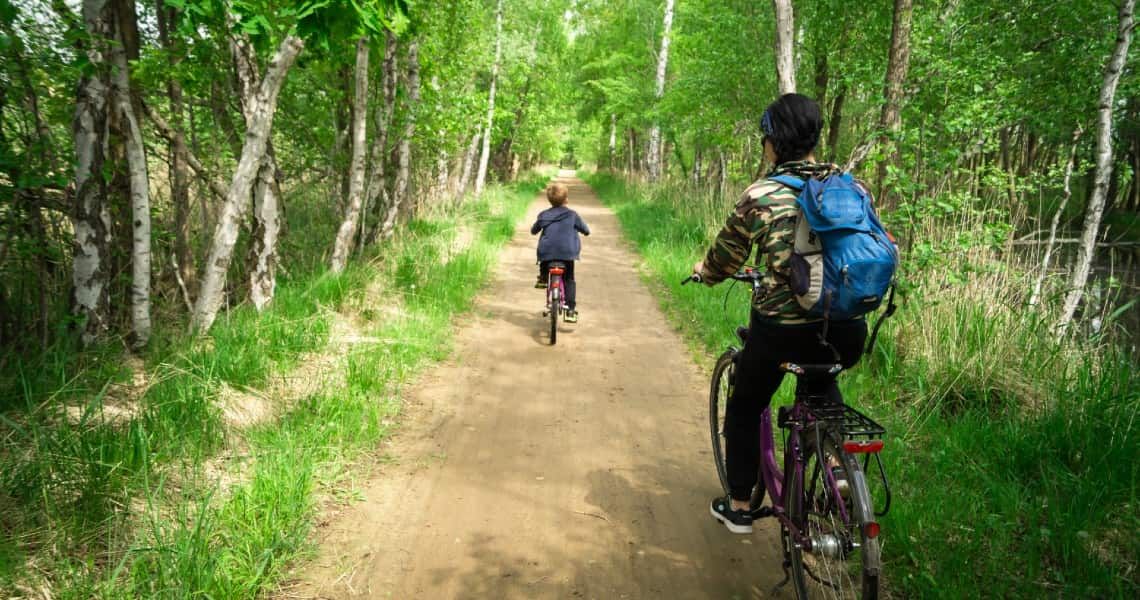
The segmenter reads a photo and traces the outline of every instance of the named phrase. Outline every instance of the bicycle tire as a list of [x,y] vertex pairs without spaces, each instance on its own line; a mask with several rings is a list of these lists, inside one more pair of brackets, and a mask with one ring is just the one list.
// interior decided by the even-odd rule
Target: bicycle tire
[[[878,537],[868,537],[863,525],[874,520],[871,498],[862,469],[855,457],[842,451],[832,435],[822,434],[823,452],[816,450],[814,440],[804,442],[804,481],[795,481],[799,474],[788,475],[790,497],[787,509],[790,520],[813,539],[813,546],[819,546],[809,553],[791,539],[790,532],[783,528],[791,565],[791,579],[796,597],[801,600],[820,598],[861,598],[865,600],[877,599],[880,574],[880,547]],[[836,457],[848,483],[849,492],[840,500],[846,504],[847,520],[843,519],[833,492],[823,492],[826,485],[824,469],[828,468],[827,455]],[[825,541],[833,541],[839,546],[858,540],[859,547],[836,551],[833,557],[825,549]],[[809,438],[815,433],[807,429],[802,435]]]
[[723,425],[725,412],[732,388],[731,381],[736,353],[734,349],[729,349],[720,356],[715,365],[711,381],[709,397],[709,421],[711,442],[715,464],[719,480],[725,495],[729,494],[729,487],[727,475],[725,438]]
[[[732,380],[735,375],[734,371],[735,359],[740,353],[734,348],[729,348],[719,357],[713,371],[709,397],[709,421],[712,450],[718,477],[725,495],[731,494],[728,481],[726,455],[727,451],[724,430],[725,411],[732,392]],[[762,472],[757,473],[757,483],[754,488],[750,504],[753,510],[759,508],[763,501],[765,492],[762,479]]]
[[551,289],[551,300],[549,313],[550,315],[550,344],[555,346],[557,335],[557,326],[561,304],[560,292],[556,284],[553,280],[551,284],[556,286]]

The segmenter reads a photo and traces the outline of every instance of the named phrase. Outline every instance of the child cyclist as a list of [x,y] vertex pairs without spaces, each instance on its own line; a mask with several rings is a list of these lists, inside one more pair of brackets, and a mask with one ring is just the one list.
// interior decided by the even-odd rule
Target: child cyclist
[[556,261],[564,263],[565,269],[562,278],[564,284],[568,311],[563,319],[567,322],[577,322],[578,318],[576,307],[576,286],[574,276],[574,261],[578,260],[581,246],[578,234],[589,235],[590,231],[587,225],[575,211],[566,207],[568,196],[568,189],[564,184],[552,183],[546,190],[548,200],[552,207],[541,212],[531,229],[531,235],[541,233],[537,249],[537,256],[540,267],[540,271],[535,288],[546,288],[550,263]]

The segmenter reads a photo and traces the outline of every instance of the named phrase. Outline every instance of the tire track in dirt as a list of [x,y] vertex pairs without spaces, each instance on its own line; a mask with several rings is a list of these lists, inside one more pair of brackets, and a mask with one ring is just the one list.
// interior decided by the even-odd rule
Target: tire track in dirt
[[591,226],[577,271],[581,322],[561,326],[556,347],[548,345],[540,291],[533,288],[536,239],[528,231],[536,213],[548,205],[538,197],[501,256],[498,274],[457,336],[454,358],[426,373],[406,395],[402,429],[387,445],[388,459],[362,488],[363,500],[344,509],[319,528],[319,554],[281,598],[767,598],[781,574],[776,525],[768,520],[751,536],[732,536],[708,515],[707,502],[719,489],[707,437],[707,380],[637,274],[637,256],[623,243],[617,218],[581,179],[561,178],[570,188],[570,203]]

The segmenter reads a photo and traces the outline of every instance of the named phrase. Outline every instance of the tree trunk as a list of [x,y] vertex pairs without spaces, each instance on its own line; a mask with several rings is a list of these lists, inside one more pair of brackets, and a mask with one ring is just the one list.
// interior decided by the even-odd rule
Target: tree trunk
[[615,165],[616,147],[616,114],[611,113],[611,125],[609,141],[608,168],[612,171]]
[[1124,0],[1120,5],[1118,17],[1119,23],[1115,49],[1106,68],[1098,105],[1096,166],[1093,193],[1087,206],[1083,230],[1075,268],[1057,327],[1058,334],[1063,335],[1072,319],[1083,293],[1095,254],[1096,241],[1103,213],[1109,181],[1112,176],[1113,158],[1112,136],[1113,132],[1113,109],[1117,87],[1127,58],[1133,27],[1133,15],[1135,0]]
[[[386,173],[388,135],[395,107],[397,80],[396,70],[397,64],[397,37],[390,31],[386,31],[385,57],[382,65],[381,82],[383,93],[383,107],[376,112],[376,140],[373,144],[370,161],[372,165],[367,187],[366,203],[368,210],[362,211],[365,215],[371,210],[375,221],[379,221],[379,217],[390,202]],[[373,243],[380,229],[380,222],[370,229],[362,227],[362,231],[369,231],[364,243]]]
[[[253,217],[249,255],[249,267],[250,298],[258,312],[262,310],[273,300],[275,292],[275,273],[277,261],[277,241],[280,235],[281,223],[276,176],[277,168],[271,141],[267,137],[265,150],[255,178],[252,183]],[[243,114],[248,132],[251,127],[260,81],[255,52],[247,35],[231,35],[230,40]],[[229,16],[233,27],[232,12]]]
[[216,226],[199,296],[196,302],[191,327],[199,333],[205,333],[211,326],[222,304],[227,272],[250,198],[253,181],[265,157],[268,139],[277,105],[277,97],[289,69],[304,44],[297,36],[290,35],[284,39],[269,64],[259,86],[252,109],[252,115],[240,158],[232,180]]
[[407,74],[408,96],[407,113],[403,135],[400,141],[398,155],[398,169],[391,202],[380,230],[381,239],[388,237],[394,229],[399,211],[407,200],[410,178],[411,143],[416,127],[416,114],[420,97],[419,63],[418,56],[418,41],[412,40],[408,47],[408,70]]
[[475,158],[478,152],[481,135],[481,131],[477,129],[472,135],[470,144],[464,154],[462,170],[460,176],[456,193],[456,202],[458,203],[467,192],[468,186],[470,185],[471,175],[475,168]]
[[73,252],[73,313],[84,321],[80,336],[84,345],[90,345],[108,330],[110,306],[108,283],[111,236],[111,219],[107,204],[107,181],[103,175],[108,132],[109,66],[107,60],[114,34],[112,7],[108,0],[84,0],[82,7],[83,18],[89,38],[83,50],[91,68],[84,70],[79,82],[72,127],[76,156],[75,179],[75,211],[72,218],[75,238]]
[[349,255],[353,248],[362,201],[365,170],[367,97],[368,89],[368,69],[369,47],[367,37],[362,37],[357,42],[356,55],[354,101],[353,107],[351,172],[348,199],[344,218],[335,238],[330,268],[336,274],[344,270]]
[[881,203],[891,209],[896,205],[896,197],[883,188],[888,162],[897,162],[897,153],[894,147],[894,138],[901,126],[901,107],[904,83],[906,79],[909,63],[909,42],[913,11],[912,0],[895,0],[890,50],[884,88],[884,103],[879,124],[882,135],[880,141],[890,159],[881,161],[878,166],[876,188]]
[[[194,286],[195,261],[190,248],[189,237],[190,206],[188,161],[185,145],[179,145],[170,140],[168,146],[171,201],[174,211],[174,228],[175,240],[174,255],[177,266],[177,274],[183,285],[192,290]],[[176,24],[178,11],[174,8],[166,6],[165,0],[156,0],[156,12],[160,43],[167,55],[167,60],[172,72],[176,70],[182,59],[171,38],[170,29]],[[172,120],[179,129],[183,128],[184,113],[182,88],[178,79],[171,75],[167,81],[167,90]]]
[[1045,250],[1040,273],[1036,281],[1028,303],[1031,308],[1038,304],[1043,284],[1049,269],[1053,251],[1057,237],[1057,232],[1062,214],[1071,196],[1071,179],[1076,160],[1079,139],[1083,132],[1079,124],[1073,134],[1071,152],[1064,171],[1063,192],[1060,203],[1052,219],[1048,241]]
[[838,160],[838,144],[841,131],[842,115],[842,111],[847,92],[847,85],[844,81],[840,86],[839,90],[832,103],[827,140],[827,148],[833,162]]
[[502,21],[502,0],[498,0],[496,14],[495,52],[489,94],[486,129],[482,142],[482,149],[475,184],[475,196],[481,196],[485,183],[490,153],[491,140],[493,132],[494,110],[497,80],[500,67],[501,53]]
[[[660,49],[657,59],[655,87],[655,98],[658,103],[663,96],[668,59],[668,54],[674,10],[674,0],[666,0],[663,24],[663,32]],[[650,181],[655,181],[661,176],[662,146],[661,132],[659,124],[655,120],[651,128],[647,160],[648,164],[648,177]]]
[[775,52],[779,94],[782,95],[796,92],[796,81],[793,50],[794,38],[793,7],[790,0],[772,0],[776,19]]
[[[122,119],[129,176],[129,187],[132,229],[130,310],[132,327],[132,346],[139,348],[146,346],[151,332],[150,299],[151,256],[151,232],[149,186],[145,150],[139,123],[133,106],[127,52],[131,41],[124,38],[124,27],[119,27],[117,43],[111,51],[113,70],[112,98]],[[116,0],[114,4],[119,23],[137,19],[132,3]]]

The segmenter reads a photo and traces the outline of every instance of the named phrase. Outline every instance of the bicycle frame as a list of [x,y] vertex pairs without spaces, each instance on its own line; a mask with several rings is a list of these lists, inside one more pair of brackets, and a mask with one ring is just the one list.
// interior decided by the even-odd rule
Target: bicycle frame
[[[549,271],[546,295],[546,305],[548,310],[557,311],[562,312],[568,310],[566,302],[566,292],[564,283],[562,279],[562,269],[554,269]],[[552,299],[553,290],[557,288],[559,292],[559,306],[553,306]]]

